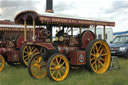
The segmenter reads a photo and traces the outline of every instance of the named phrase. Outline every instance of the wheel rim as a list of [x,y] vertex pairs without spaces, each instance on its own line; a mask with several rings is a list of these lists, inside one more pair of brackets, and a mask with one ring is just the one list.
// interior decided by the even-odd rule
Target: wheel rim
[[64,57],[66,56],[61,55],[57,55],[51,60],[49,68],[51,77],[56,81],[60,81],[64,80],[67,76],[69,72],[69,65],[68,60]]
[[31,68],[31,72],[33,77],[39,79],[43,78],[47,75],[46,68],[46,63],[42,57],[40,56],[35,56],[32,61],[31,63],[31,67],[29,68]]
[[3,56],[0,55],[0,73],[2,71],[5,65],[5,61]]
[[23,57],[22,55],[24,63],[28,66],[28,63],[30,59],[32,54],[36,55],[39,54],[39,50],[35,47],[34,46],[26,45],[23,50]]
[[108,45],[103,41],[98,41],[96,42],[95,42],[91,49],[90,57],[90,61],[91,67],[93,70],[95,72],[99,74],[102,74],[103,73],[108,69],[110,62],[111,55],[110,52]]

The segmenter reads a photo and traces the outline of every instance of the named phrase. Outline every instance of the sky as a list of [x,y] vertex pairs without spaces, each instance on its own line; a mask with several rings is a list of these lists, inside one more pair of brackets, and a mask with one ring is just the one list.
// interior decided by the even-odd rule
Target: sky
[[[128,31],[128,0],[53,0],[53,5],[54,13],[58,13],[68,15],[77,16],[81,17],[94,18],[106,20],[113,21],[116,23],[115,27],[113,29],[114,32],[124,31]],[[46,0],[0,0],[0,19],[7,20],[14,20],[14,18],[16,15],[18,13],[24,10],[33,10],[38,12],[39,13],[44,13],[46,8]]]

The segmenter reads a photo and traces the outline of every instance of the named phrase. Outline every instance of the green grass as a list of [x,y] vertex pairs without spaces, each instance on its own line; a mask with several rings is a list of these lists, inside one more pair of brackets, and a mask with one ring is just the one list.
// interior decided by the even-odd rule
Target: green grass
[[69,75],[68,75],[67,79],[61,82],[56,82],[49,80],[49,78],[47,77],[43,79],[37,80],[31,78],[28,73],[27,69],[22,66],[17,67],[13,67],[6,64],[5,68],[0,74],[0,85],[128,85],[128,58],[127,60],[125,59],[119,59],[120,63],[121,70],[120,68],[120,70],[116,70],[108,71],[103,74],[98,74],[92,73],[87,70],[84,68],[74,70],[74,69],[70,71]]

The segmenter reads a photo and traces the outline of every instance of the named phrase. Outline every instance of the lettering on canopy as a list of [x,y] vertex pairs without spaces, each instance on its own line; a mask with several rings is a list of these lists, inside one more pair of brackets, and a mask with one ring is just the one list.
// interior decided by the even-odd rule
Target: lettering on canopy
[[116,24],[113,22],[108,22],[100,21],[86,20],[74,19],[66,18],[54,17],[50,17],[42,16],[38,19],[40,19],[40,21],[48,23],[46,22],[48,22],[52,23],[50,22],[55,23],[68,24],[73,24],[77,25],[75,24],[80,25],[88,25],[86,24],[91,25],[102,25],[109,26],[113,26]]

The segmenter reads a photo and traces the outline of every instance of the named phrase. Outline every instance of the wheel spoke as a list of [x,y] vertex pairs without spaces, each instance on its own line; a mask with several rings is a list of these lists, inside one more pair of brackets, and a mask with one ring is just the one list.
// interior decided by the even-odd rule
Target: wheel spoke
[[[100,44],[100,47],[99,45],[98,51],[100,51],[100,50],[102,46],[102,44]],[[98,53],[99,53],[100,52],[98,52]]]
[[37,49],[36,47],[33,51],[34,54],[37,50]]
[[25,55],[24,58],[29,56],[30,55]]
[[38,52],[37,52],[33,54],[35,54],[36,55],[40,53]]
[[96,51],[98,53],[97,45],[95,45]]
[[61,58],[60,58],[58,63],[60,64],[61,60]]
[[60,66],[62,67],[63,66],[65,62],[63,62]]
[[28,54],[30,53],[24,50],[24,53]]
[[96,53],[94,48],[93,51],[94,55]]
[[56,70],[56,68],[54,67],[50,67],[51,70]]
[[92,65],[96,64],[96,59],[91,65],[94,66]]
[[59,65],[58,58],[56,58],[57,65]]
[[53,62],[51,64],[55,66],[57,65],[52,61]]
[[58,75],[58,71],[57,70],[56,78],[57,80]]
[[98,67],[96,62],[95,65],[95,69],[97,72],[97,67]]
[[91,61],[94,60],[95,60],[95,58],[94,56],[91,60]]
[[62,73],[65,73],[61,67],[60,70]]
[[24,60],[26,61],[31,57],[29,56]]
[[109,54],[105,53],[103,54],[100,55],[102,56],[107,56]]
[[106,60],[101,57],[100,60],[104,61]]
[[104,49],[102,48],[100,52],[101,55]]
[[99,60],[98,61],[104,68],[104,64]]
[[61,79],[62,74],[61,76],[61,74],[59,70],[58,72]]
[[91,55],[95,57],[96,55],[91,53]]
[[29,49],[31,53],[32,51],[31,46],[29,46]]
[[52,74],[52,76],[55,74],[56,70],[54,70]]
[[34,45],[32,48],[33,51],[34,47]]

